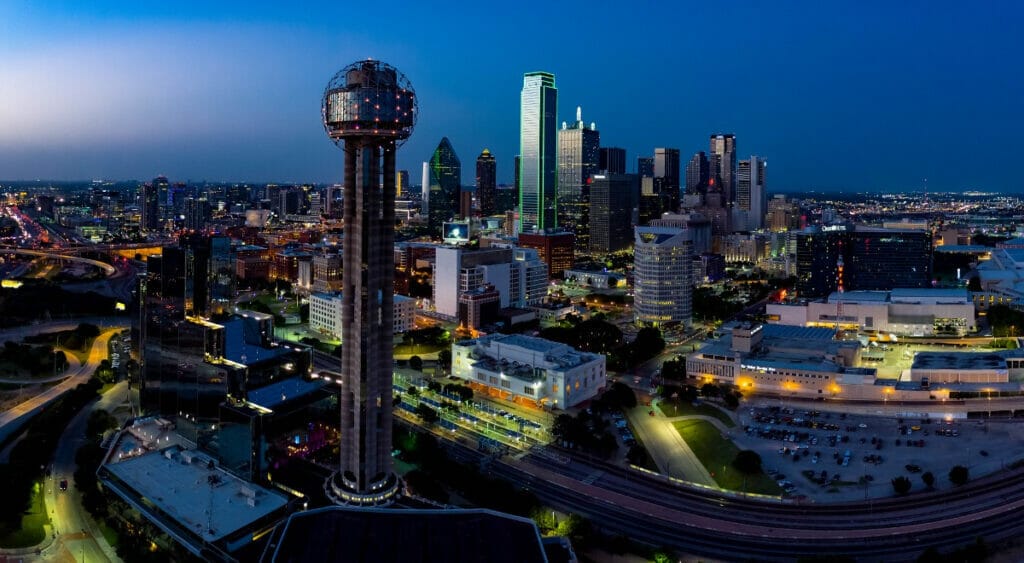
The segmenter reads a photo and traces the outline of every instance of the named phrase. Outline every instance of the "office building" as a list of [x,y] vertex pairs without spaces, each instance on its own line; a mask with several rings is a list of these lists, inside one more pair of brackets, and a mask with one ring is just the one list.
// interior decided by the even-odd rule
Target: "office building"
[[185,228],[190,230],[197,231],[203,230],[210,219],[210,206],[207,198],[188,198],[185,202]]
[[411,191],[410,178],[409,171],[405,170],[398,170],[396,176],[396,191],[397,197],[404,199],[408,199],[414,195]]
[[578,351],[567,345],[539,338],[515,334],[495,334],[471,340],[463,340],[452,345],[452,376],[465,380],[475,387],[484,389],[487,394],[509,400],[560,409],[570,408],[595,397],[604,386],[607,375],[604,355]]
[[479,156],[476,163],[476,191],[479,210],[481,216],[489,216],[498,212],[497,205],[496,162],[495,158],[486,147]]
[[689,326],[691,321],[692,299],[692,243],[685,230],[671,227],[636,227],[634,246],[634,320],[643,325],[663,326],[676,324]]
[[744,228],[735,230],[758,230],[764,228],[764,221],[767,210],[766,173],[766,160],[756,156],[752,156],[748,159],[739,161],[737,171],[736,209],[741,211]]
[[654,174],[654,157],[638,157],[637,162],[637,174],[642,178],[649,177],[653,178]]
[[[312,292],[309,298],[309,324],[310,330],[318,331],[335,339],[341,339],[343,330],[342,308],[344,301],[342,292]],[[393,333],[401,333],[412,329],[415,312],[415,300],[395,293],[394,298],[394,310]]]
[[[396,149],[411,133],[417,117],[415,94],[409,81],[393,67],[376,60],[365,60],[348,65],[333,77],[324,93],[322,113],[327,134],[337,144],[344,143],[345,184],[343,260],[343,304],[341,382],[340,467],[325,488],[334,502],[361,505],[390,503],[400,490],[392,464],[392,383],[395,196],[396,184]],[[453,150],[448,164],[458,164]],[[437,155],[436,164],[448,159]],[[454,178],[457,186],[460,175],[456,172]]]
[[573,268],[574,260],[574,234],[565,232],[555,232],[553,233],[520,233],[518,239],[518,246],[526,248],[532,248],[537,250],[541,260],[548,266],[548,273],[551,278],[561,278],[563,271]]
[[735,185],[736,155],[735,136],[731,134],[715,134],[710,136],[709,154],[711,178],[710,182],[714,182],[710,188],[723,194],[725,207],[731,205],[735,200]]
[[590,192],[589,253],[604,254],[621,251],[629,248],[632,242],[632,218],[633,210],[636,206],[636,196],[639,192],[640,176],[633,174],[597,174],[592,177]]
[[476,250],[471,250],[450,246],[436,248],[433,274],[432,299],[436,313],[455,320],[459,314],[459,301],[462,294],[476,291],[487,285],[493,286],[498,293],[500,308],[515,307],[521,308],[539,304],[546,295],[548,280],[548,270],[536,249],[495,247]]
[[518,203],[519,196],[515,186],[504,185],[496,187],[495,206],[492,215],[501,214],[515,210]]
[[587,127],[582,120],[581,108],[577,107],[576,120],[572,125],[563,122],[558,134],[558,167],[557,206],[558,224],[560,228],[574,234],[577,252],[584,253],[589,250],[589,214],[590,202],[589,183],[590,177],[598,171],[599,159],[599,134],[594,123]]
[[574,234],[578,252],[585,253],[590,249],[590,177],[597,173],[599,161],[599,151],[601,136],[593,122],[587,127],[583,121],[583,110],[577,106],[577,120],[570,125],[562,122],[562,127],[558,132],[558,227]]
[[435,150],[427,168],[428,177],[427,182],[428,190],[427,203],[429,232],[432,237],[440,236],[443,223],[451,220],[462,214],[460,208],[462,202],[461,191],[461,164],[448,138],[444,136]]
[[606,147],[599,147],[599,161],[598,168],[599,172],[610,175],[621,174],[626,174],[626,152],[624,148]]
[[493,285],[486,284],[471,291],[462,292],[459,297],[458,314],[459,326],[474,329],[479,329],[497,321],[499,316],[501,298],[500,293]]
[[156,191],[158,200],[158,214],[161,222],[169,219],[172,215],[172,196],[170,190],[170,185],[167,178],[163,176],[159,176],[153,179],[152,184]]
[[520,158],[519,167],[520,221],[520,232],[541,232],[557,227],[556,205],[558,165],[557,138],[557,93],[554,74],[543,72],[525,73],[521,97]]
[[686,184],[685,188],[686,194],[699,195],[705,195],[708,191],[710,179],[710,163],[705,153],[701,151],[694,154],[686,166],[685,177]]
[[655,181],[655,190],[660,196],[662,200],[662,212],[678,212],[680,197],[680,149],[668,148],[655,148],[653,174]]
[[158,197],[159,196],[158,187],[153,183],[147,183],[142,186],[140,192],[140,230],[144,232],[154,232],[160,230],[161,226],[161,208]]

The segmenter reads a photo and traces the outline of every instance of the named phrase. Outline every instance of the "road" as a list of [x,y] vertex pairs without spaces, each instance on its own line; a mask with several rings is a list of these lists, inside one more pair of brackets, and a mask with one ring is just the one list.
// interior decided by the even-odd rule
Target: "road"
[[[85,431],[89,415],[93,410],[102,409],[112,413],[119,405],[127,402],[128,382],[120,382],[104,393],[99,400],[84,408],[74,417],[60,438],[53,458],[51,476],[46,482],[46,505],[51,509],[51,524],[59,539],[44,554],[46,561],[66,561],[70,560],[86,562],[119,562],[120,560],[102,535],[95,522],[82,506],[81,495],[74,486],[73,475],[76,469],[75,458],[76,451],[85,441]],[[59,491],[59,484],[62,479],[67,479],[69,483],[67,491]]]
[[73,371],[69,370],[67,379],[56,385],[0,414],[0,440],[19,429],[31,413],[52,401],[67,391],[82,383],[87,382],[102,360],[108,358],[108,343],[110,339],[119,329],[106,329],[95,339],[91,348],[86,362],[81,364]]

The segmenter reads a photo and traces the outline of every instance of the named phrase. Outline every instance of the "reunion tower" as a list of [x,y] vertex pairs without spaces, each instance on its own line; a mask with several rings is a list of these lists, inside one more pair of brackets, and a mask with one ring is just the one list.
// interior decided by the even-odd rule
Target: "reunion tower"
[[364,60],[341,69],[329,82],[322,99],[322,116],[327,136],[344,150],[344,205],[343,278],[340,449],[340,467],[325,484],[326,493],[337,503],[355,505],[389,504],[398,492],[398,480],[392,470],[392,407],[394,240],[397,147],[412,133],[417,117],[416,98],[410,82],[398,69],[379,61]]

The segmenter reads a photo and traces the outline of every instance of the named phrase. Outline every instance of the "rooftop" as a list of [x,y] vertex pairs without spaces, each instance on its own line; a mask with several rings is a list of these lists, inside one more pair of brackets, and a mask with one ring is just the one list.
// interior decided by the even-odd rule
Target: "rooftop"
[[210,468],[209,457],[194,450],[182,450],[176,446],[159,451],[154,451],[116,463],[104,465],[106,470],[121,481],[145,502],[150,503],[185,528],[209,542],[215,541],[241,529],[285,506],[288,500],[284,495],[241,480],[216,467]]
[[1007,369],[1006,360],[1003,356],[989,352],[918,352],[914,358],[912,369],[943,369],[966,370],[980,370]]
[[287,401],[296,399],[317,391],[324,387],[325,382],[319,379],[307,380],[297,377],[292,377],[248,392],[248,401],[262,408],[271,409]]
[[482,509],[455,509],[443,510],[421,509],[350,509],[339,507],[328,507],[293,514],[278,530],[263,556],[263,563],[294,563],[312,561],[378,562],[383,561],[423,562],[442,561],[455,563],[485,561],[492,563],[539,563],[547,561],[540,535],[534,523],[527,519]]
[[763,328],[764,338],[778,338],[829,341],[834,340],[836,334],[836,330],[831,328],[807,327],[772,324],[764,324]]

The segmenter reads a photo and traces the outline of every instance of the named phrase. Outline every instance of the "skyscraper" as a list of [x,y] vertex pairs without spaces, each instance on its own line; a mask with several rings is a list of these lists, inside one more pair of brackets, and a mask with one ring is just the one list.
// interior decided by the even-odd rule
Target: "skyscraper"
[[431,236],[440,236],[443,222],[448,221],[460,214],[461,190],[461,164],[448,138],[444,136],[435,150],[430,160],[428,169],[429,177],[429,206],[428,225]]
[[482,216],[488,216],[496,213],[496,159],[486,147],[479,156],[476,165],[476,189],[479,209]]
[[153,179],[153,185],[157,192],[160,220],[170,217],[173,204],[173,198],[170,190],[170,186],[167,178],[163,176],[159,176]]
[[710,176],[710,167],[708,159],[705,152],[701,151],[694,154],[686,167],[686,193],[691,194],[699,194],[703,195],[707,193]]
[[593,180],[590,186],[590,218],[589,225],[590,237],[589,241],[591,253],[602,254],[626,250],[630,245],[632,233],[632,214],[640,188],[639,187],[640,177],[634,174],[598,174],[593,176]]
[[715,190],[721,192],[724,196],[724,203],[729,204],[735,202],[735,181],[736,159],[735,134],[715,134],[710,136],[710,145],[709,149],[711,172]]
[[653,175],[655,179],[655,188],[662,200],[662,211],[678,212],[680,196],[680,149],[668,148],[655,148]]
[[389,503],[398,492],[398,481],[392,466],[392,376],[395,196],[396,184],[395,158],[397,146],[412,133],[417,115],[415,95],[408,80],[392,66],[373,60],[356,62],[336,73],[325,90],[322,109],[326,133],[337,144],[344,142],[345,180],[343,263],[346,271],[343,280],[341,389],[340,468],[329,480],[328,494],[338,503],[367,505]]
[[624,148],[608,147],[601,147],[599,150],[599,163],[598,167],[599,171],[609,175],[622,174],[626,174],[626,152]]
[[142,186],[140,200],[140,230],[147,232],[159,230],[161,222],[160,208],[158,196],[159,192],[158,187],[153,183],[147,183]]
[[398,170],[396,178],[397,185],[396,188],[396,192],[398,196],[404,199],[411,197],[410,188],[410,176],[408,170]]
[[521,97],[520,164],[520,232],[542,231],[556,227],[557,159],[557,92],[554,75],[546,72],[531,72],[525,74]]
[[758,156],[752,156],[748,159],[739,161],[737,171],[736,209],[745,214],[745,230],[758,230],[764,226],[764,220],[767,209],[767,200],[765,182],[766,162]]
[[589,252],[589,210],[590,202],[588,179],[598,171],[599,159],[599,133],[593,123],[588,128],[582,120],[581,108],[577,107],[576,120],[572,125],[564,123],[558,133],[558,191],[557,205],[559,226],[575,235],[576,248],[578,252]]
[[654,157],[638,157],[637,162],[637,173],[641,178],[646,177],[654,177]]
[[188,198],[185,202],[185,228],[195,231],[199,231],[203,229],[210,218],[210,207],[207,198]]
[[661,326],[675,324],[690,325],[692,308],[692,244],[685,229],[670,227],[636,227],[634,245],[634,317],[638,324]]

